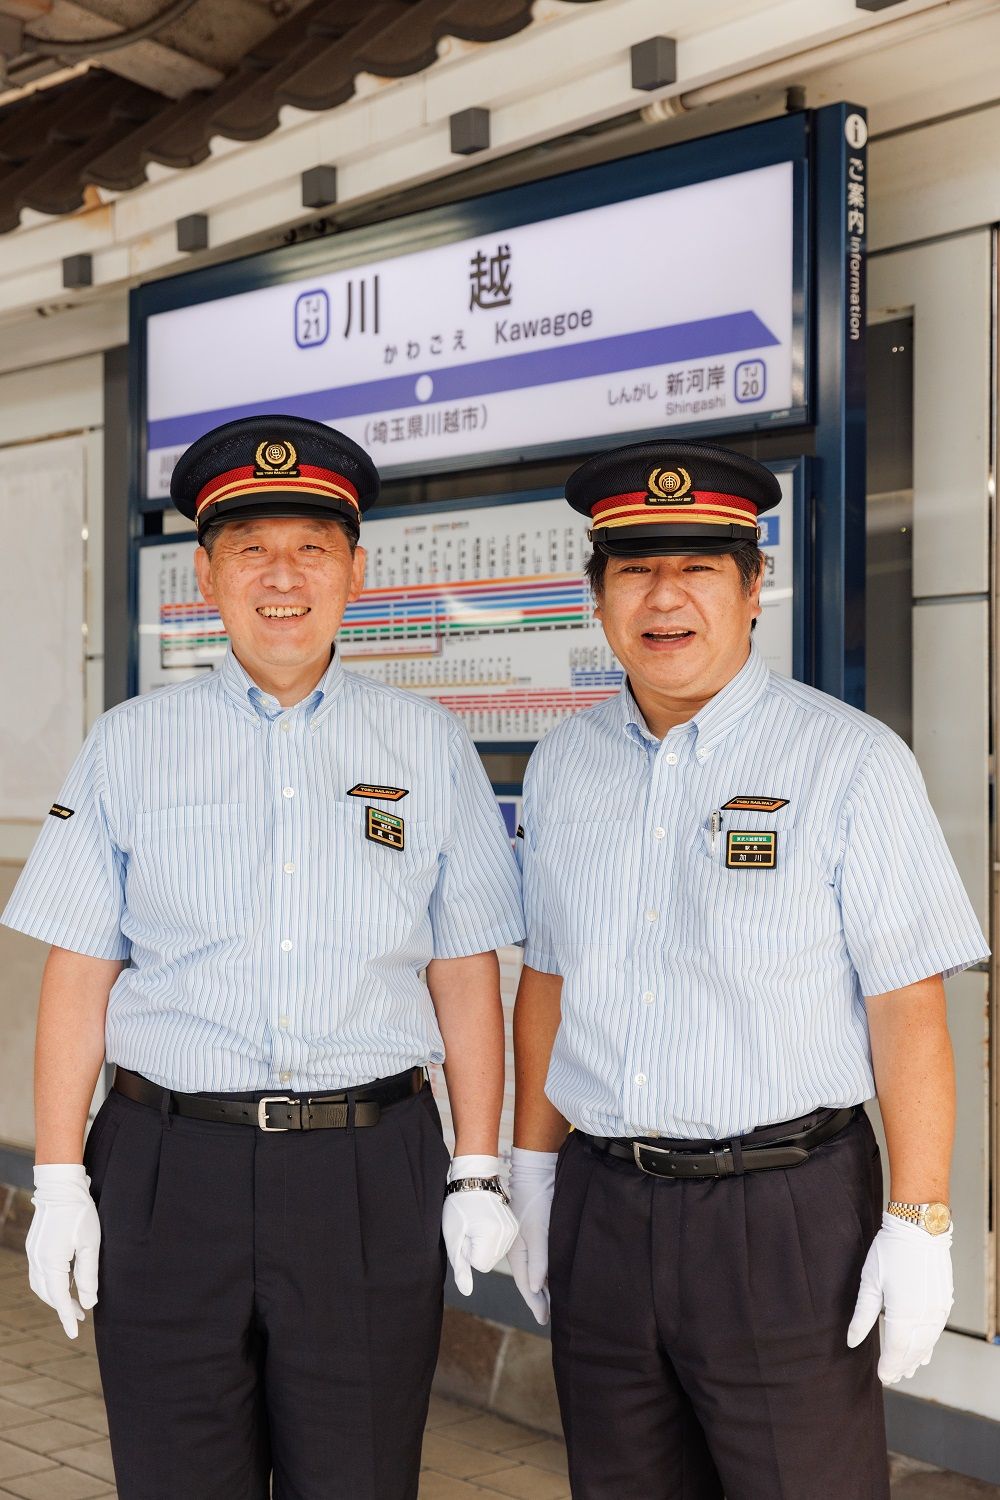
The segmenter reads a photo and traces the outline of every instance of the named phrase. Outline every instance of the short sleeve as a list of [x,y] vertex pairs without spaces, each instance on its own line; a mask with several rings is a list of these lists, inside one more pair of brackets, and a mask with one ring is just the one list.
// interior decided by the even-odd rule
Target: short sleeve
[[517,870],[507,830],[494,793],[473,742],[462,725],[456,722],[451,734],[449,749],[452,800],[450,829],[439,859],[439,874],[429,905],[435,958],[465,957],[522,942],[524,934]]
[[864,995],[883,994],[940,973],[947,977],[987,957],[990,952],[928,797],[915,757],[897,736],[885,734],[874,742],[856,774],[845,804],[844,841],[840,878],[842,918],[847,946]]
[[111,960],[129,958],[130,944],[120,928],[124,911],[126,857],[115,842],[108,820],[105,793],[102,722],[98,719],[76,759],[41,830],[0,921],[24,934],[87,956]]
[[522,885],[522,895],[526,932],[524,963],[537,971],[557,975],[561,973],[555,950],[553,935],[545,906],[543,880],[537,857],[536,772],[533,755],[525,774],[521,832],[517,841]]

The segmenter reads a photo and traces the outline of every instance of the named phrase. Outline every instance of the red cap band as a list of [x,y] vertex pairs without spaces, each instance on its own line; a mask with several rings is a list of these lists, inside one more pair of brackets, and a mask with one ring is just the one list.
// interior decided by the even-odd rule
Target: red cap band
[[718,492],[699,491],[688,493],[681,502],[649,504],[648,490],[608,497],[594,504],[592,511],[594,529],[642,524],[695,522],[721,525],[742,524],[756,528],[758,511],[752,501],[742,496]]
[[298,464],[294,475],[273,474],[259,475],[253,464],[235,468],[213,478],[198,494],[195,510],[196,518],[208,505],[278,490],[288,493],[299,493],[327,499],[345,501],[360,515],[357,490],[349,480],[334,471],[308,464]]

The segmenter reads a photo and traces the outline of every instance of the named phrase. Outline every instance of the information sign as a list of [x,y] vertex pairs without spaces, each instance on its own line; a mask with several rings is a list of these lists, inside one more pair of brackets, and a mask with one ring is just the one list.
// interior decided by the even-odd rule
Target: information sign
[[310,417],[335,425],[365,446],[382,469],[468,464],[485,454],[536,450],[599,436],[709,424],[743,428],[797,406],[794,249],[795,175],[793,161],[781,162],[489,232],[378,260],[152,313],[145,324],[146,484],[148,497],[167,496],[171,471],[181,451],[206,429],[241,416],[270,412]]

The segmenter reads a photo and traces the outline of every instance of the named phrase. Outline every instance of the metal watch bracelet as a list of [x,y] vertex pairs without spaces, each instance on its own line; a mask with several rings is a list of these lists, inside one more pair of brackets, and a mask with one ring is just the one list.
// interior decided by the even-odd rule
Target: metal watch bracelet
[[505,1204],[509,1205],[510,1200],[498,1176],[486,1177],[469,1176],[457,1179],[448,1183],[445,1190],[445,1195],[466,1191],[487,1191],[498,1195]]

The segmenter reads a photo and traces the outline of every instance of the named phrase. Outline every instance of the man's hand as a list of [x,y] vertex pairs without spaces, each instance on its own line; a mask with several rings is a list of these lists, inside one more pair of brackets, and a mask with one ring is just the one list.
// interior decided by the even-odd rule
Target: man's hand
[[862,1271],[859,1295],[847,1337],[848,1347],[856,1347],[868,1336],[885,1304],[885,1335],[878,1371],[881,1381],[887,1385],[912,1376],[920,1366],[928,1364],[953,1302],[953,1284],[951,1258],[952,1229],[934,1237],[919,1226],[908,1224],[885,1212],[881,1228],[871,1246]]
[[518,1235],[508,1258],[515,1283],[537,1322],[544,1326],[549,1320],[549,1297],[547,1285],[549,1224],[558,1153],[515,1148],[512,1153],[511,1186],[511,1205],[518,1222]]
[[[507,1254],[517,1233],[517,1223],[511,1210],[496,1193],[486,1190],[470,1190],[449,1194],[444,1201],[442,1228],[446,1249],[458,1289],[464,1295],[470,1295],[473,1288],[472,1269],[488,1272]],[[449,1182],[472,1177],[490,1178],[499,1175],[500,1163],[497,1157],[467,1155],[454,1157],[449,1172]]]
[[[97,1303],[98,1267],[101,1231],[97,1210],[89,1191],[89,1179],[82,1164],[51,1164],[34,1167],[35,1192],[32,1201],[36,1209],[26,1240],[30,1288],[46,1303],[55,1309],[68,1337],[74,1340],[78,1335],[78,1323],[84,1319],[84,1311]],[[79,1302],[70,1294],[70,1274],[73,1263]]]

